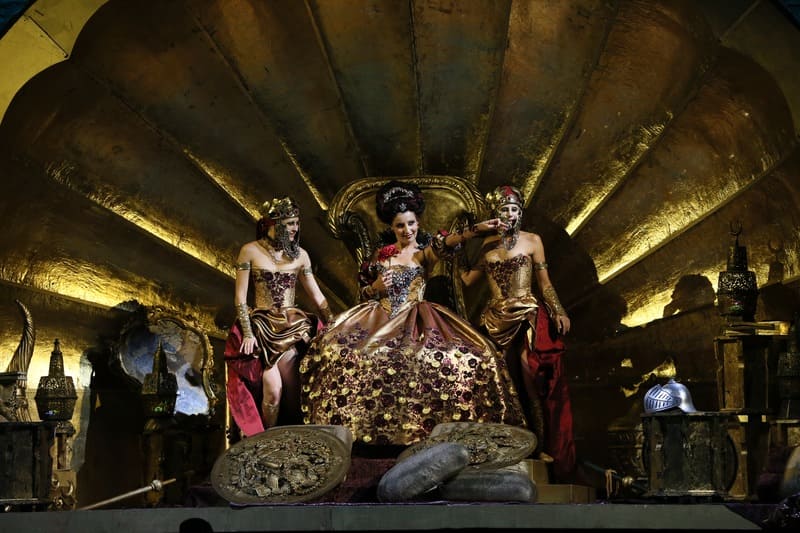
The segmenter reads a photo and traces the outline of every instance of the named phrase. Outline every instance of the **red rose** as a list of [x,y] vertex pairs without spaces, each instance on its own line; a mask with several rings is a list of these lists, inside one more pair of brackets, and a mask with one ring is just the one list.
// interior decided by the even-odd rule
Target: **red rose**
[[381,262],[388,260],[391,257],[398,255],[400,252],[396,246],[392,244],[393,245],[387,245],[380,249],[378,256],[378,261]]

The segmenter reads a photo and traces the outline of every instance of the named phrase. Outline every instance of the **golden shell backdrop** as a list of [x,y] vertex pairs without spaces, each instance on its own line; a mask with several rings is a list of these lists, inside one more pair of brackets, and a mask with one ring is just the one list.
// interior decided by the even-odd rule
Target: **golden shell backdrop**
[[[74,3],[39,0],[0,42],[0,59],[13,68],[0,92],[6,106],[0,126],[0,204],[4,220],[0,241],[0,366],[6,365],[19,341],[20,321],[13,302],[16,297],[31,307],[39,331],[29,384],[45,373],[53,338],[60,337],[67,370],[85,393],[91,372],[85,352],[127,302],[162,305],[195,318],[218,340],[225,335],[213,318],[233,300],[234,259],[240,244],[253,238],[259,205],[268,198],[292,194],[302,208],[302,246],[310,253],[318,279],[336,312],[354,303],[356,266],[345,245],[326,228],[326,213],[335,194],[352,181],[377,176],[458,176],[483,193],[505,182],[519,187],[527,197],[525,228],[543,235],[552,279],[574,322],[569,367],[580,412],[580,385],[635,385],[635,378],[610,379],[626,372],[638,378],[670,359],[682,374],[713,385],[712,369],[703,363],[713,351],[712,309],[688,322],[663,317],[680,279],[688,275],[704,277],[716,288],[718,272],[725,269],[731,221],[738,221],[760,286],[770,283],[797,290],[800,244],[800,165],[796,127],[800,119],[800,31],[769,2],[723,2],[619,0],[316,0],[273,2],[251,0],[83,1]],[[640,327],[673,320],[659,329]],[[780,279],[769,268],[780,262]]]

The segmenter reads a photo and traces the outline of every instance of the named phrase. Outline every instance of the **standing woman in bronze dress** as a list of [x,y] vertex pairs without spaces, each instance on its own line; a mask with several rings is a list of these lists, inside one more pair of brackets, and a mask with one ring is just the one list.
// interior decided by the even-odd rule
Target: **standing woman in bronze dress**
[[465,421],[505,423],[525,427],[524,415],[502,355],[465,320],[446,307],[423,300],[427,276],[440,256],[480,232],[496,231],[504,225],[498,218],[482,222],[462,232],[430,238],[421,232],[419,223],[425,207],[423,196],[415,183],[390,181],[377,192],[376,211],[379,219],[390,226],[392,242],[380,248],[369,263],[362,268],[360,280],[364,302],[338,315],[327,331],[316,339],[301,362],[302,406],[305,423],[343,425],[351,430],[355,442],[382,445],[408,445],[424,439],[438,423]]
[[[307,252],[299,246],[300,212],[296,203],[288,196],[264,204],[262,211],[263,217],[257,222],[256,239],[243,245],[238,256],[235,288],[236,322],[232,327],[226,343],[225,355],[228,372],[227,397],[231,414],[244,435],[251,436],[275,425],[282,404],[291,422],[299,423],[299,384],[298,361],[321,324],[318,318],[295,307],[295,288],[298,280],[319,310],[319,317],[326,323],[332,314],[312,272],[310,259]],[[254,305],[252,309],[246,304],[251,283],[254,295]]]
[[[573,476],[575,465],[575,452],[573,436],[571,407],[562,360],[564,349],[563,336],[570,331],[570,320],[549,278],[544,248],[540,235],[520,230],[524,203],[520,190],[508,185],[497,188],[487,195],[487,203],[493,214],[508,223],[502,231],[484,239],[479,263],[462,271],[461,278],[465,285],[471,285],[486,274],[491,294],[491,298],[481,316],[480,325],[505,353],[510,369],[518,384],[530,427],[540,438],[540,449],[545,459],[554,461],[554,472],[558,481],[567,481]],[[535,276],[544,307],[532,292],[532,283]]]

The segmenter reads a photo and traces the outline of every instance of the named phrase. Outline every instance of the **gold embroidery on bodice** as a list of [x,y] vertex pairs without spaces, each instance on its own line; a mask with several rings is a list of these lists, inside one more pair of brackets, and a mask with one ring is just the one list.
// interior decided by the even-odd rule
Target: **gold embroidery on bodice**
[[517,297],[531,296],[532,270],[532,261],[529,255],[518,255],[511,258],[499,261],[485,262],[485,269],[493,300]]
[[297,279],[297,271],[275,271],[264,269],[259,269],[253,268],[251,271],[251,278],[254,288],[255,308],[273,308],[293,307],[295,300],[295,290]]

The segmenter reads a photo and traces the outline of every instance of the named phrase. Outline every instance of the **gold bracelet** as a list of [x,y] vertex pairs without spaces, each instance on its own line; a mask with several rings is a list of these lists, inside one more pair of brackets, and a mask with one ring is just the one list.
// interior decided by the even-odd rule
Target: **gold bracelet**
[[333,315],[329,306],[329,305],[326,299],[319,308],[320,314],[322,319],[326,324],[332,321]]
[[374,288],[370,285],[365,285],[361,290],[362,294],[367,298],[370,299],[375,297],[375,292]]
[[252,327],[249,314],[249,309],[246,303],[241,303],[237,304],[236,303],[237,313],[243,335],[244,338],[254,338]]
[[543,288],[542,292],[543,298],[552,316],[567,316],[566,312],[559,300],[554,288],[551,286]]

